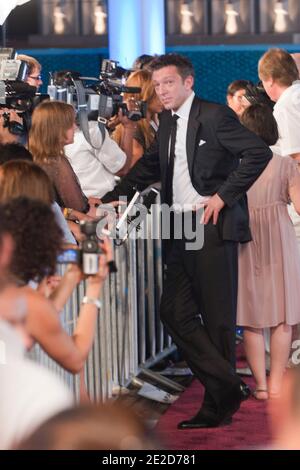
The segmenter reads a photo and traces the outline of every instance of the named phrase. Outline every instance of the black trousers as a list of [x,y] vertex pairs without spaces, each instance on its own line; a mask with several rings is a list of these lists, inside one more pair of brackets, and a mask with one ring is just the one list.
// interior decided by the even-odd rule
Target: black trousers
[[197,251],[187,251],[186,246],[187,239],[174,240],[169,254],[167,258],[167,266],[161,304],[161,319],[175,343],[182,352],[189,366],[195,375],[205,387],[205,401],[218,407],[222,394],[241,381],[235,372],[235,334],[238,272],[237,271],[237,242],[223,241],[220,236],[219,226],[210,223],[204,227],[204,247]]

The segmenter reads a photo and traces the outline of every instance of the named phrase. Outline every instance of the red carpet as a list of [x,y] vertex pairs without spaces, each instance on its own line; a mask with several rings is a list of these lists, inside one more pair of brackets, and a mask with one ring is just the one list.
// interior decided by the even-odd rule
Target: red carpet
[[[203,388],[197,380],[194,380],[192,384],[168,410],[161,418],[156,428],[157,436],[166,449],[183,450],[220,450],[245,449],[261,447],[266,447],[270,442],[270,435],[267,418],[267,409],[266,402],[256,400],[252,397],[246,401],[242,403],[240,410],[235,414],[231,425],[213,429],[187,430],[177,430],[177,423],[185,419],[191,418],[198,410],[202,402],[203,394]],[[254,386],[254,382],[252,378],[245,378],[245,381],[253,390]],[[245,367],[245,361],[238,360],[239,367]]]

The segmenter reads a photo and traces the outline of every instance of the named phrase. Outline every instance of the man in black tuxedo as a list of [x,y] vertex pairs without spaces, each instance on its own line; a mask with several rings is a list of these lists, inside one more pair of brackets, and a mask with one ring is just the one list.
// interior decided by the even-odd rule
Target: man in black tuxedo
[[[265,168],[272,156],[271,152],[261,139],[241,125],[235,115],[228,107],[200,100],[193,92],[194,70],[189,60],[177,54],[168,54],[156,58],[151,64],[155,89],[165,109],[161,116],[157,139],[151,148],[114,190],[103,197],[102,202],[116,200],[121,194],[133,195],[133,186],[137,184],[144,188],[160,179],[162,186],[161,195],[162,203],[175,204],[183,210],[204,205],[204,244],[202,249],[188,251],[185,237],[173,240],[168,252],[166,274],[161,303],[161,319],[195,375],[205,387],[205,395],[201,410],[191,419],[178,424],[179,429],[213,427],[230,423],[232,415],[238,410],[241,402],[249,396],[250,391],[235,372],[235,330],[237,287],[237,243],[250,241],[246,192]],[[192,219],[197,223],[196,212],[192,212]]]

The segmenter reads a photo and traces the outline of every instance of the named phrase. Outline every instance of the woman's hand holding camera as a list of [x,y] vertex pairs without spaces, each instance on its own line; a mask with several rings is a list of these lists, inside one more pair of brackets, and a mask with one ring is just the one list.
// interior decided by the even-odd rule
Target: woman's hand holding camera
[[88,276],[87,281],[88,286],[100,286],[100,288],[107,277],[109,273],[109,264],[113,259],[113,252],[111,240],[107,237],[103,237],[101,240],[99,245],[102,253],[99,256],[99,268],[97,274]]
[[[56,284],[46,295],[52,302],[57,311],[60,312],[69,298],[75,288],[81,281],[86,280],[86,295],[93,298],[99,298],[102,286],[108,274],[110,266],[109,264],[113,259],[113,253],[111,240],[105,236],[99,243],[101,250],[101,254],[99,254],[99,263],[98,272],[93,275],[85,275],[80,265],[75,263],[71,263],[67,265],[64,275],[59,283],[53,282]],[[48,292],[48,279],[39,290],[45,295],[47,290]],[[70,245],[65,245],[65,249],[79,250],[78,246]]]
[[[106,236],[100,240],[99,245],[101,252],[98,256],[99,256],[99,268],[97,273],[92,275],[88,275],[83,273],[82,266],[77,264],[73,263],[68,264],[65,273],[63,277],[68,279],[69,283],[74,287],[82,281],[86,279],[88,283],[93,284],[102,284],[105,280],[109,272],[109,267],[110,263],[113,259],[113,254],[112,243],[110,239]],[[79,250],[79,248],[72,245],[68,246],[74,249]]]
[[102,253],[99,258],[99,266],[97,274],[91,275],[87,277],[85,298],[90,299],[88,300],[94,299],[96,307],[100,296],[103,284],[109,273],[109,264],[112,260],[113,255],[111,242],[106,236],[101,242],[101,249]]

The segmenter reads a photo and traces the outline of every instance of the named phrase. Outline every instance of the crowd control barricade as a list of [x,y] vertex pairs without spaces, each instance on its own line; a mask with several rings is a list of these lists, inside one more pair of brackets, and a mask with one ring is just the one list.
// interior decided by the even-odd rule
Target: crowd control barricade
[[[147,375],[151,375],[149,368],[171,353],[175,348],[159,320],[159,306],[163,283],[162,252],[160,234],[160,203],[158,194],[156,203],[147,217],[146,230],[148,235],[141,238],[131,237],[122,245],[114,247],[115,257],[118,272],[110,275],[104,284],[102,300],[104,305],[99,314],[94,343],[85,366],[85,380],[88,392],[92,400],[99,401],[104,401],[128,386],[131,381],[142,371]],[[81,283],[74,292],[61,314],[61,323],[70,336],[74,329],[84,292],[84,283]],[[65,371],[52,360],[36,345],[31,355],[40,363],[57,372],[68,384],[74,391],[76,398],[80,396],[80,382],[79,377]],[[162,382],[168,385],[169,380],[161,378]]]

